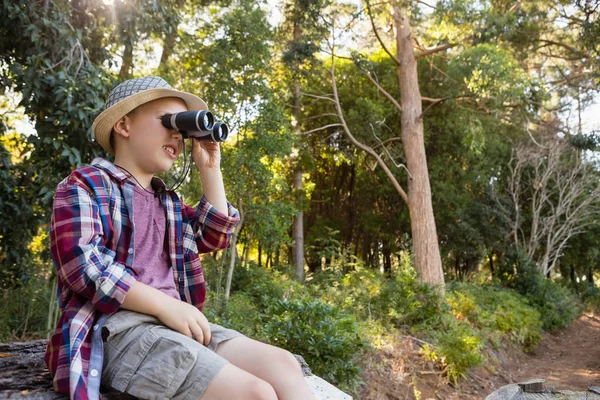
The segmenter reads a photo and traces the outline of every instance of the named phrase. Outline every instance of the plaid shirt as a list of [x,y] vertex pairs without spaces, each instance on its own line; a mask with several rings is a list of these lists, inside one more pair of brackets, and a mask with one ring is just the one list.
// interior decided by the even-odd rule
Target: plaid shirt
[[[50,229],[52,259],[57,269],[60,307],[61,311],[57,326],[48,344],[45,360],[52,375],[55,392],[69,392],[72,399],[98,399],[102,364],[102,341],[100,335],[102,324],[107,317],[118,310],[135,279],[131,270],[134,251],[133,199],[136,182],[112,163],[101,158],[95,158],[91,165],[82,167],[74,171],[57,186]],[[166,190],[163,182],[155,177],[152,181],[153,187],[158,188],[166,215],[169,252],[175,282],[182,300],[202,309],[206,293],[206,288],[199,254],[227,248],[234,225],[239,221],[239,212],[228,203],[228,215],[221,213],[203,197],[196,209],[183,204],[175,192]]]

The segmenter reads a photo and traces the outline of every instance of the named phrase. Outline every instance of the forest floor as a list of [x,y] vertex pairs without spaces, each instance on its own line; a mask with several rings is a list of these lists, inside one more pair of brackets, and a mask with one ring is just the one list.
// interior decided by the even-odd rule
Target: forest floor
[[489,358],[494,360],[492,364],[482,366],[469,372],[466,379],[461,379],[456,387],[450,385],[437,366],[419,354],[419,345],[413,338],[401,336],[397,337],[394,344],[382,345],[381,349],[368,354],[362,362],[363,371],[362,378],[365,383],[360,389],[356,398],[363,400],[468,400],[483,399],[497,389],[507,384],[520,382],[532,378],[545,378],[547,386],[558,389],[585,390],[592,385],[600,386],[600,313],[586,313],[569,327],[555,333],[546,334],[533,352],[527,354],[517,351],[490,354]]

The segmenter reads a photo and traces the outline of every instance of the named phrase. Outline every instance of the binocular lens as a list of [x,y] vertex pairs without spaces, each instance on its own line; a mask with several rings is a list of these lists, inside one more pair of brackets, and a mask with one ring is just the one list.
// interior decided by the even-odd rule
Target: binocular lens
[[228,126],[222,122],[218,122],[214,124],[213,129],[213,139],[218,142],[224,141],[227,139],[228,135]]

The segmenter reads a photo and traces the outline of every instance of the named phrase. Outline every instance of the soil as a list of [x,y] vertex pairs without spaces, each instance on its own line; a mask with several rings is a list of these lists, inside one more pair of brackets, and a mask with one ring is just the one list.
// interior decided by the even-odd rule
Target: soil
[[391,342],[381,343],[380,349],[369,353],[362,361],[362,378],[365,383],[354,395],[354,399],[371,400],[468,400],[483,399],[497,389],[511,383],[516,383],[533,378],[542,378],[546,380],[546,385],[557,389],[584,390],[593,385],[600,386],[600,313],[588,313],[583,315],[571,326],[555,333],[547,333],[535,350],[529,354],[516,350],[499,353],[489,353],[488,358],[495,361],[471,371],[456,386],[452,386],[439,368],[439,364],[427,360],[419,351],[421,344],[417,339],[406,336],[398,336]]

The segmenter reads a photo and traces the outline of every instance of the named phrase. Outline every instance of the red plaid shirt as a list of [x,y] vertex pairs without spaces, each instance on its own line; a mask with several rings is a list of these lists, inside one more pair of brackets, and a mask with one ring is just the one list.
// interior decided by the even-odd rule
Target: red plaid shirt
[[[57,269],[60,307],[61,311],[57,326],[48,344],[45,360],[52,375],[55,391],[69,393],[72,399],[99,399],[100,372],[102,368],[102,351],[93,348],[102,346],[101,340],[91,341],[107,316],[118,310],[135,279],[131,270],[134,252],[133,211],[134,180],[110,162],[97,157],[91,165],[78,168],[58,185],[54,200],[50,230],[52,258]],[[162,191],[160,195],[166,214],[168,247],[175,282],[182,300],[202,309],[206,293],[206,288],[199,254],[227,248],[234,225],[239,221],[239,212],[228,203],[228,215],[221,213],[203,197],[196,209],[183,204],[175,192],[166,190],[163,182],[155,176],[152,186]]]

